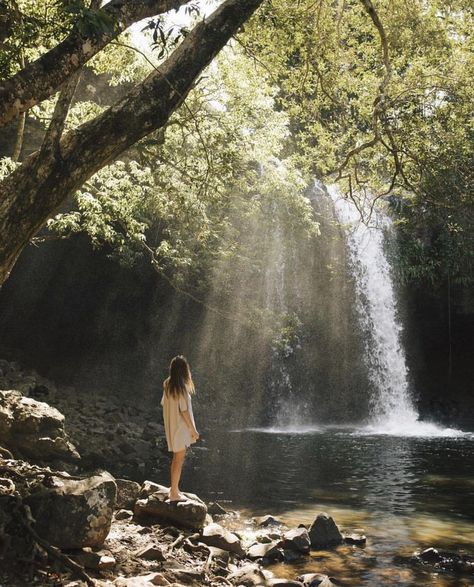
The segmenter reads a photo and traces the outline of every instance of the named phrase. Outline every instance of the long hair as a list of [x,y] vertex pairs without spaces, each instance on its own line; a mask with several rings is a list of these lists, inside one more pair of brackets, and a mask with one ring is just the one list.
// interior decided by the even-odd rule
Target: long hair
[[193,394],[195,390],[194,384],[192,379],[190,367],[185,357],[181,355],[172,358],[169,369],[169,375],[164,381],[163,385],[165,393],[175,397],[179,395],[188,393]]

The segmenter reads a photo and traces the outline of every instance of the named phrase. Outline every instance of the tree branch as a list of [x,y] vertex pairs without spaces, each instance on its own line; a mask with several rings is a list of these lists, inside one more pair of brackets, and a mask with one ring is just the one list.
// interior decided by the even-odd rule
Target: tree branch
[[173,53],[161,66],[114,105],[96,118],[67,133],[60,141],[61,160],[52,159],[42,162],[37,152],[33,154],[0,184],[0,284],[6,279],[21,250],[65,199],[101,168],[115,160],[120,154],[143,137],[165,126],[170,116],[182,103],[203,70],[259,6],[263,0],[226,0],[211,16],[197,24]]
[[136,0],[129,2],[122,0],[112,0],[100,9],[101,13],[115,25],[109,32],[92,37],[83,37],[76,28],[58,45],[25,67],[12,77],[0,83],[0,126],[4,125],[21,113],[26,111],[36,104],[53,95],[66,80],[109,43],[132,24],[145,18],[166,12],[186,4],[190,0]]

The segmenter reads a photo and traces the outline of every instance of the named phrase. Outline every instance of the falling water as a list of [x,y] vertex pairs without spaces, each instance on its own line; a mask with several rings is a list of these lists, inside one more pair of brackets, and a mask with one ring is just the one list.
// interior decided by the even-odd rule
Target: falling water
[[[436,433],[437,427],[432,424],[418,422],[417,412],[410,397],[407,366],[401,340],[402,328],[397,313],[397,305],[391,269],[384,251],[384,240],[391,226],[390,219],[374,208],[370,214],[366,204],[360,212],[354,203],[342,197],[336,186],[331,186],[327,189],[333,201],[338,221],[346,227],[350,268],[355,280],[356,307],[365,342],[365,361],[375,392],[371,402],[370,431],[397,434],[425,434]],[[360,217],[364,216],[365,223]]]

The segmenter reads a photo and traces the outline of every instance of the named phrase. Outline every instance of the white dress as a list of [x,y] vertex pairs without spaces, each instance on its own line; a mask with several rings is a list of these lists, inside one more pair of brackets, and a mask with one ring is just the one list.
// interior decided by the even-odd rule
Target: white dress
[[187,411],[194,426],[194,421],[191,397],[189,393],[173,396],[164,392],[161,402],[163,409],[164,425],[169,452],[179,452],[190,446],[193,442],[190,432],[182,415],[182,412]]

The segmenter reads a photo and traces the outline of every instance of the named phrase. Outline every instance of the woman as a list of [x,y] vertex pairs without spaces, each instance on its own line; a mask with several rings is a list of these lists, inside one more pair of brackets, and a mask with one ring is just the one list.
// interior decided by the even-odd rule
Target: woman
[[171,465],[171,484],[169,496],[170,501],[174,502],[186,500],[179,490],[179,484],[187,447],[198,440],[199,434],[196,429],[192,409],[191,396],[195,390],[188,362],[183,356],[177,356],[172,359],[169,369],[169,375],[163,383],[163,396],[161,402],[163,409],[165,431],[169,451],[173,453]]

